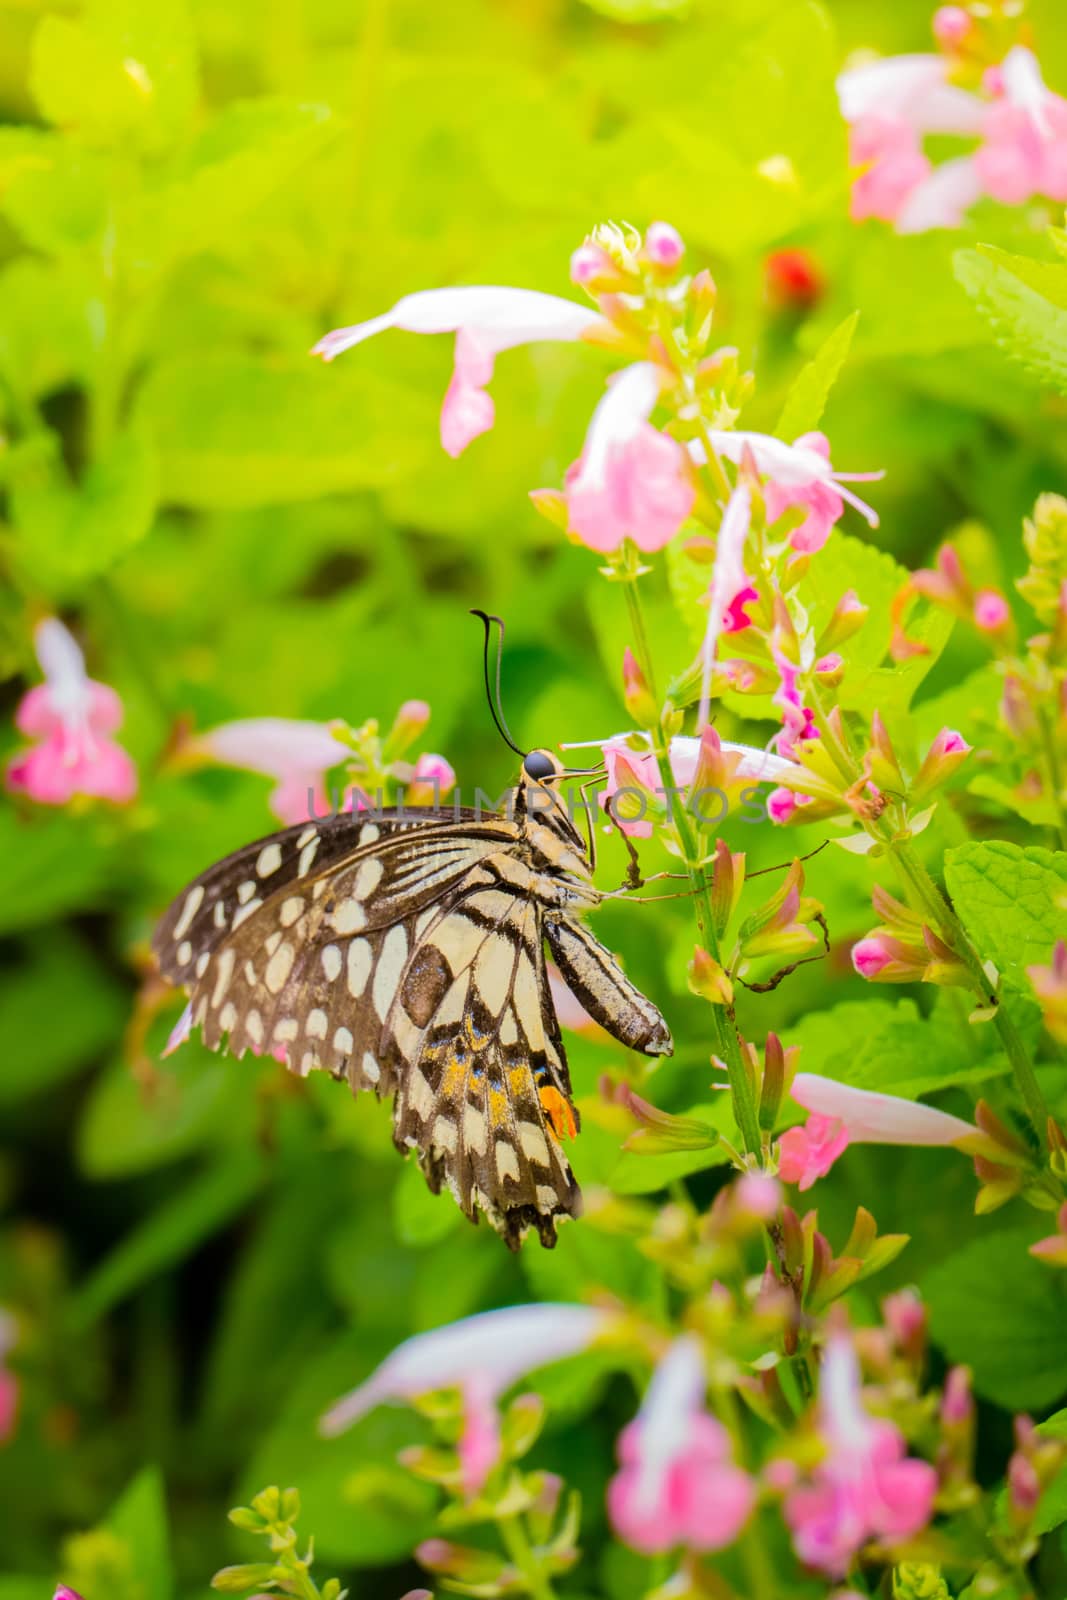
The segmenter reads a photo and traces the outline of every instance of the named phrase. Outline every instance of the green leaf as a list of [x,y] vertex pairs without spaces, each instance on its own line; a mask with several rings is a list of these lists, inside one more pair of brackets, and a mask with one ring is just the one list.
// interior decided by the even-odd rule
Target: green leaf
[[68,911],[106,905],[114,869],[109,823],[95,824],[93,819],[38,810],[25,820],[9,806],[0,806],[0,857],[4,862],[4,892],[0,899],[0,932],[4,933],[45,924]]
[[436,1195],[432,1193],[421,1170],[415,1161],[407,1161],[404,1166],[393,1193],[394,1220],[398,1239],[406,1246],[417,1246],[435,1243],[453,1231],[462,1220],[462,1215],[447,1189]]
[[1063,1337],[1067,1305],[1067,1278],[1046,1268],[1026,1252],[1037,1235],[1032,1227],[1010,1229],[986,1235],[963,1246],[926,1275],[921,1286],[930,1311],[932,1336],[949,1361],[972,1366],[977,1393],[1011,1410],[1041,1409],[1058,1399],[1067,1389],[1067,1349]]
[[817,428],[822,418],[829,395],[847,358],[860,315],[858,310],[843,320],[824,342],[815,356],[802,370],[790,390],[783,410],[773,431],[777,437],[790,441]]
[[60,929],[30,942],[23,961],[6,969],[0,982],[0,1034],[5,1042],[5,1063],[0,1078],[0,1106],[54,1086],[96,1058],[118,1036],[126,1016],[126,998],[110,974],[75,935]]
[[51,254],[65,254],[82,249],[98,241],[106,225],[108,200],[106,168],[102,157],[55,133],[40,129],[0,128],[0,208],[30,247]]
[[181,1260],[231,1220],[250,1201],[263,1182],[263,1163],[252,1154],[242,1154],[218,1163],[187,1183],[172,1197],[131,1228],[69,1300],[67,1309],[72,1337],[83,1332],[102,1315],[149,1280]]
[[167,1511],[161,1474],[156,1467],[146,1467],[129,1486],[107,1518],[105,1526],[126,1544],[131,1553],[133,1572],[148,1600],[170,1600],[175,1585],[170,1553]]
[[1025,967],[1046,961],[1056,940],[1067,935],[1067,853],[997,840],[958,846],[946,852],[945,881],[954,906],[982,958],[991,959],[1013,986],[1029,991]]
[[224,247],[232,243],[235,229],[288,182],[336,136],[338,124],[325,106],[296,104],[279,98],[232,103],[216,115],[193,144],[167,185],[146,195],[134,216],[132,227],[138,247],[158,265],[174,262],[213,246]]
[[161,1064],[152,1083],[139,1082],[126,1060],[118,1060],[94,1082],[78,1131],[77,1152],[80,1168],[92,1179],[112,1179],[154,1169],[228,1135],[251,1118],[255,1092],[246,1067],[214,1055],[196,1041],[189,1041],[171,1061]]
[[424,392],[415,392],[372,371],[358,361],[329,367],[305,357],[259,363],[245,357],[222,355],[179,360],[159,366],[144,385],[137,414],[152,429],[159,449],[161,499],[193,507],[251,507],[312,498],[338,491],[381,486],[412,469],[420,454],[438,446],[434,400]]
[[14,393],[34,402],[65,386],[87,382],[94,359],[91,300],[86,272],[80,262],[53,263],[25,255],[9,263],[0,273],[0,371]]
[[954,270],[957,278],[993,331],[995,342],[1014,360],[1061,394],[1067,394],[1067,268],[1030,261],[984,245],[977,250],[959,251],[954,258]]
[[981,1082],[1008,1072],[1006,1060],[996,1053],[976,1060],[986,1041],[981,1032],[961,1030],[956,1019],[946,1012],[924,1018],[912,1000],[847,1001],[800,1017],[789,1032],[789,1042],[801,1046],[801,1070],[816,1073],[850,1085],[914,1099],[953,1085]]
[[65,468],[50,448],[44,446],[21,457],[14,471],[13,510],[21,540],[20,559],[43,581],[57,582],[72,577],[82,579],[103,573],[149,532],[156,509],[156,455],[144,429],[132,429],[118,436],[105,455],[91,465],[82,483],[72,487]]
[[45,118],[58,126],[76,130],[87,142],[109,145],[132,139],[153,152],[172,144],[190,125],[198,95],[198,76],[192,26],[184,0],[154,0],[147,6],[140,0],[91,0],[78,21],[52,16],[44,18],[34,37],[30,76],[31,89]]
[[[1033,1531],[1039,1535],[1049,1532],[1067,1521],[1067,1465],[1064,1465],[1047,1487],[1041,1499],[1033,1524]],[[1046,1437],[1067,1442],[1067,1407],[1057,1411],[1038,1425],[1038,1433]],[[4,1600],[1,1591],[0,1600]]]

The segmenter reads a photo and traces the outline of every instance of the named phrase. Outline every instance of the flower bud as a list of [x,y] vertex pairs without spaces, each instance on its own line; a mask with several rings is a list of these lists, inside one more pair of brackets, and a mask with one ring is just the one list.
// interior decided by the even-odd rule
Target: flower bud
[[711,905],[716,932],[722,936],[739,902],[745,879],[745,854],[731,852],[724,839],[716,838],[715,857],[711,875]]
[[694,1118],[676,1116],[661,1110],[639,1096],[626,1085],[620,1085],[616,1095],[617,1102],[627,1108],[641,1126],[624,1142],[623,1148],[643,1154],[659,1154],[685,1150],[702,1150],[711,1148],[718,1142],[720,1135],[711,1125]]
[[626,278],[607,251],[594,242],[587,240],[573,252],[570,262],[570,275],[573,283],[591,293],[618,291],[626,282]]
[[651,694],[647,680],[631,649],[627,646],[624,651],[623,672],[624,700],[628,715],[640,728],[653,728],[658,719],[657,708]]
[[761,1129],[768,1132],[774,1130],[786,1085],[787,1069],[786,1054],[777,1035],[772,1032],[767,1035],[758,1109],[758,1118]]
[[431,713],[428,703],[422,700],[408,700],[401,706],[383,746],[383,761],[389,762],[403,755],[419,737],[429,722]]
[[861,602],[855,591],[850,589],[839,600],[827,624],[816,643],[816,650],[819,656],[836,649],[862,628],[869,613],[869,608]]
[[692,957],[686,969],[690,991],[715,1005],[732,1005],[734,992],[732,982],[719,962],[715,960],[699,946],[695,946]]
[[922,1301],[914,1291],[905,1289],[886,1297],[882,1304],[883,1316],[888,1330],[898,1350],[916,1367],[921,1365],[926,1347],[927,1313]]
[[948,728],[943,728],[932,743],[910,788],[911,797],[919,798],[944,784],[962,763],[971,750],[961,734]]
[[858,975],[869,981],[892,982],[912,982],[921,980],[928,964],[928,956],[925,945],[907,943],[884,932],[875,932],[858,941],[853,947],[851,954],[853,966]]
[[1024,522],[1024,544],[1030,560],[1030,570],[1015,584],[1018,590],[1031,606],[1044,625],[1055,626],[1060,606],[1063,583],[1067,577],[1067,498],[1046,492],[1037,499],[1032,518]]
[[252,1563],[226,1567],[215,1573],[211,1580],[211,1587],[219,1592],[241,1593],[255,1587],[270,1584],[279,1575],[277,1566],[273,1563]]
[[982,589],[975,597],[973,609],[974,621],[979,630],[990,635],[1002,634],[1011,631],[1011,612],[1006,598],[996,589]]
[[966,41],[974,30],[975,24],[973,19],[964,7],[959,5],[943,5],[936,11],[932,20],[932,29],[935,40],[944,49],[951,52],[957,51]]
[[419,756],[414,768],[411,781],[404,792],[404,804],[416,806],[437,806],[451,792],[456,780],[455,772],[444,757],[431,753],[424,753]]
[[902,1562],[893,1570],[891,1600],[951,1600],[951,1592],[941,1574],[939,1566],[928,1562]]
[[865,758],[865,770],[869,778],[881,789],[902,790],[904,786],[903,775],[890,738],[877,709],[872,716],[871,746]]
[[419,1563],[428,1570],[466,1585],[477,1585],[483,1593],[496,1593],[512,1587],[508,1580],[510,1570],[502,1558],[487,1551],[432,1537],[419,1544],[414,1553]]
[[810,251],[799,247],[778,250],[770,253],[764,262],[764,274],[768,298],[776,308],[787,311],[801,312],[809,310],[821,299],[825,290],[825,279],[815,258]]
[[685,253],[685,247],[680,235],[672,225],[664,222],[652,222],[646,232],[643,245],[643,255],[649,264],[665,273],[673,273],[681,263]]

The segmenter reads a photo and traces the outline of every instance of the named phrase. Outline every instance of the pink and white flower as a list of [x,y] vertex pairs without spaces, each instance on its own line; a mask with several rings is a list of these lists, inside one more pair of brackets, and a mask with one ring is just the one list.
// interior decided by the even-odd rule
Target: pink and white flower
[[721,1549],[736,1539],[754,1507],[756,1492],[752,1478],[733,1462],[729,1434],[705,1409],[706,1374],[701,1346],[694,1336],[677,1338],[657,1367],[637,1417],[620,1435],[618,1446],[621,1467],[608,1486],[608,1512],[618,1535],[634,1548],[649,1555],[681,1545],[700,1552]]
[[1067,101],[1046,87],[1035,55],[1024,46],[1014,47],[991,76],[997,97],[984,115],[983,142],[976,156],[978,177],[988,194],[1005,204],[1018,204],[1037,194],[1059,201],[1067,200]]
[[751,523],[751,493],[747,484],[740,482],[733,490],[720,524],[708,600],[708,618],[702,648],[702,676],[697,725],[701,729],[707,721],[712,677],[720,634],[744,631],[751,623],[744,610],[745,605],[758,598],[758,592],[751,584],[744,567],[744,550]]
[[7,1358],[17,1342],[18,1332],[16,1320],[10,1312],[0,1308],[0,1446],[9,1442],[15,1434],[20,1396],[20,1384],[16,1373],[7,1366]]
[[660,380],[654,364],[640,361],[614,375],[590,422],[580,459],[567,470],[565,492],[570,532],[590,548],[605,553],[616,549],[629,537],[646,553],[662,548],[674,536],[692,509],[695,493],[683,446],[648,423],[659,394]]
[[926,1105],[883,1093],[860,1089],[814,1073],[797,1073],[790,1091],[795,1102],[813,1114],[804,1125],[789,1129],[779,1140],[779,1174],[785,1182],[795,1182],[802,1191],[810,1188],[817,1178],[824,1176],[848,1146],[861,1143],[954,1147],[971,1155],[984,1149],[986,1140],[972,1123]]
[[936,1471],[928,1462],[908,1457],[905,1438],[891,1422],[870,1416],[863,1405],[860,1369],[851,1340],[843,1333],[834,1333],[827,1343],[819,1382],[818,1429],[826,1454],[807,1479],[787,1492],[783,1512],[798,1556],[804,1563],[831,1578],[843,1578],[857,1552],[873,1537],[891,1546],[917,1534],[931,1519],[938,1480]]
[[137,792],[137,773],[131,757],[112,737],[123,721],[123,707],[114,689],[87,677],[83,652],[60,620],[51,617],[38,624],[34,633],[35,648],[45,681],[25,693],[14,716],[18,731],[36,742],[11,760],[6,771],[6,786],[42,804],[64,805],[79,794],[127,804]]
[[567,1304],[542,1303],[491,1310],[412,1337],[396,1348],[366,1381],[332,1407],[320,1423],[321,1432],[330,1437],[340,1433],[382,1402],[409,1399],[448,1388],[461,1390],[465,1417],[459,1451],[465,1491],[472,1496],[480,1490],[500,1455],[499,1397],[532,1370],[586,1349],[609,1323],[610,1314],[599,1309]]
[[[803,522],[789,535],[793,549],[810,554],[822,547],[842,513],[846,501],[859,511],[873,529],[880,525],[876,511],[844,485],[850,482],[879,480],[884,473],[840,473],[831,464],[829,442],[821,432],[803,435],[790,445],[767,434],[745,431],[710,430],[709,439],[716,453],[738,465],[748,452],[766,482],[765,495],[768,519],[773,522],[787,509],[802,508],[807,512]],[[695,460],[703,462],[706,454],[702,441],[695,441],[688,446]]]
[[525,344],[546,341],[578,341],[602,320],[593,308],[538,291],[498,286],[464,286],[415,292],[402,298],[389,311],[361,323],[331,331],[312,348],[328,362],[354,345],[393,327],[420,334],[456,333],[454,367],[441,414],[441,444],[449,455],[457,458],[474,439],[494,426],[495,407],[485,388],[491,380],[497,354]]
[[347,749],[333,734],[329,724],[272,717],[241,719],[218,726],[190,740],[187,749],[190,755],[201,755],[222,764],[258,773],[277,780],[270,797],[271,810],[284,824],[293,824],[326,813],[328,803],[324,781],[326,773],[346,759]]

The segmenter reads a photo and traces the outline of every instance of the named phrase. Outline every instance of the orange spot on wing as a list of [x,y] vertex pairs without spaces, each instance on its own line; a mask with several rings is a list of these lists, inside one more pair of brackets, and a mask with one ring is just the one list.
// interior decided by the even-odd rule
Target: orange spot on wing
[[552,1130],[559,1139],[576,1137],[577,1125],[573,1109],[567,1100],[558,1090],[551,1086],[540,1088],[539,1093],[540,1102]]

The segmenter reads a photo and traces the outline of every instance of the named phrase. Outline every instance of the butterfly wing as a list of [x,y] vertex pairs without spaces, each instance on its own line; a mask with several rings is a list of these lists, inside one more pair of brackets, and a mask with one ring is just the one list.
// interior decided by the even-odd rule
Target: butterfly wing
[[577,919],[548,917],[545,932],[552,955],[567,985],[591,1017],[624,1045],[649,1055],[670,1055],[673,1051],[673,1042],[667,1025],[660,1012],[627,978],[613,954]]
[[[233,1053],[272,1053],[301,1076],[318,1067],[347,1077],[354,1090],[370,1086],[385,1094],[395,1086],[390,1067],[380,1057],[381,1026],[400,971],[417,936],[421,918],[449,904],[482,859],[500,849],[504,824],[490,822],[479,828],[465,824],[418,827],[368,839],[364,824],[363,843],[317,870],[312,862],[303,873],[292,873],[265,899],[248,896],[226,931],[178,964],[178,979],[189,987],[192,1023],[201,1027],[205,1043],[216,1050],[226,1044]],[[234,902],[232,892],[219,886],[215,899],[228,906]],[[174,928],[166,926],[163,934],[168,950],[175,950]]]
[[383,1050],[391,1060],[402,1061],[394,1113],[394,1139],[400,1149],[415,1148],[432,1189],[447,1185],[468,1217],[482,1209],[513,1250],[529,1226],[537,1227],[543,1245],[555,1243],[555,1217],[578,1215],[581,1195],[559,1141],[561,1132],[578,1130],[565,1057],[548,989],[543,950],[542,910],[538,902],[495,886],[476,886],[427,925],[401,976],[386,1019]]

